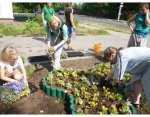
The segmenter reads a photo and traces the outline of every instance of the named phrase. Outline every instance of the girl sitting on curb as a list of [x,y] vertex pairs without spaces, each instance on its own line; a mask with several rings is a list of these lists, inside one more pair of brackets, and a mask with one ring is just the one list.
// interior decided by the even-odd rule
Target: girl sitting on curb
[[17,81],[17,82],[23,78],[24,78],[24,80],[27,84],[26,71],[23,64],[21,57],[20,57],[18,52],[15,48],[7,46],[8,47],[6,47],[1,51],[0,60],[0,79],[7,82],[12,82]]

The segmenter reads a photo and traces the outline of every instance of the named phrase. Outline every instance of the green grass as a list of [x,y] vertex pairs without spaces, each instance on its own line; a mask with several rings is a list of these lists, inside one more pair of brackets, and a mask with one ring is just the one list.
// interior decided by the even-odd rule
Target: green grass
[[0,35],[2,36],[6,36],[13,35],[11,36],[21,35],[22,33],[22,29],[24,28],[20,27],[16,26],[18,25],[12,24],[0,24]]
[[38,35],[44,35],[45,33],[45,31],[44,26],[42,26],[36,22],[29,20],[25,21],[27,22],[23,22],[18,25],[18,23],[10,24],[0,24],[0,37],[6,36],[10,36],[25,35],[31,35],[29,36]]
[[101,29],[96,30],[98,29],[92,29],[81,26],[78,26],[76,31],[77,35],[107,35],[110,34],[106,31]]
[[[41,21],[39,17],[38,18],[30,20],[30,19],[25,22],[21,22],[19,23],[17,22],[13,24],[0,24],[0,37],[5,36],[10,36],[25,35],[31,36],[38,35],[45,35],[45,31],[44,27],[41,23]],[[106,31],[102,29],[93,29],[81,26],[78,25],[79,21],[76,20],[75,22],[76,26],[76,32],[78,36],[81,35],[107,35],[110,34]]]
[[87,25],[99,27],[99,28],[104,29],[112,30],[117,32],[130,33],[131,33],[130,29],[127,27],[113,26],[115,25],[106,24],[94,22],[84,21],[78,21],[82,24],[86,24]]

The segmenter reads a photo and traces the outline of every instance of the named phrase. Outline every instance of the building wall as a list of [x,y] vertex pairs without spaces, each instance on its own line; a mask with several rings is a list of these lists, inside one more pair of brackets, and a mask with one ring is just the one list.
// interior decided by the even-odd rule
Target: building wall
[[8,19],[8,21],[11,20],[11,22],[14,18],[13,15],[12,2],[10,1],[5,0],[3,3],[2,0],[0,0],[0,22],[5,21],[7,22]]

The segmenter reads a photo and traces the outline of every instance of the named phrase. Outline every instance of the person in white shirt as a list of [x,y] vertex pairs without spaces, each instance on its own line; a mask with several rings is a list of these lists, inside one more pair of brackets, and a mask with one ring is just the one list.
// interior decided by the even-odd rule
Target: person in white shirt
[[117,82],[123,79],[123,76],[126,71],[132,75],[131,82],[132,83],[134,83],[134,95],[133,104],[138,107],[139,107],[141,94],[143,88],[149,108],[150,109],[150,71],[150,48],[144,47],[131,47],[121,50],[118,49],[114,47],[109,47],[105,49],[104,54],[104,58],[109,62],[112,64],[114,64],[112,69],[110,73],[105,79],[107,81],[112,78],[113,78],[113,80],[112,85],[115,86]]
[[16,82],[24,78],[24,80],[27,84],[27,79],[25,67],[24,68],[23,62],[18,52],[15,48],[7,46],[8,47],[6,47],[1,51],[0,60],[0,79],[7,82],[13,82],[17,81]]

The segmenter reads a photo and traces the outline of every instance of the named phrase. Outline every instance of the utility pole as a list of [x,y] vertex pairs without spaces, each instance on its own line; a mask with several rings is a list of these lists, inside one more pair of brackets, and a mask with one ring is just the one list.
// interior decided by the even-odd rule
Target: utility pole
[[120,20],[121,12],[121,11],[123,7],[123,3],[124,2],[120,3],[118,15],[118,22]]

